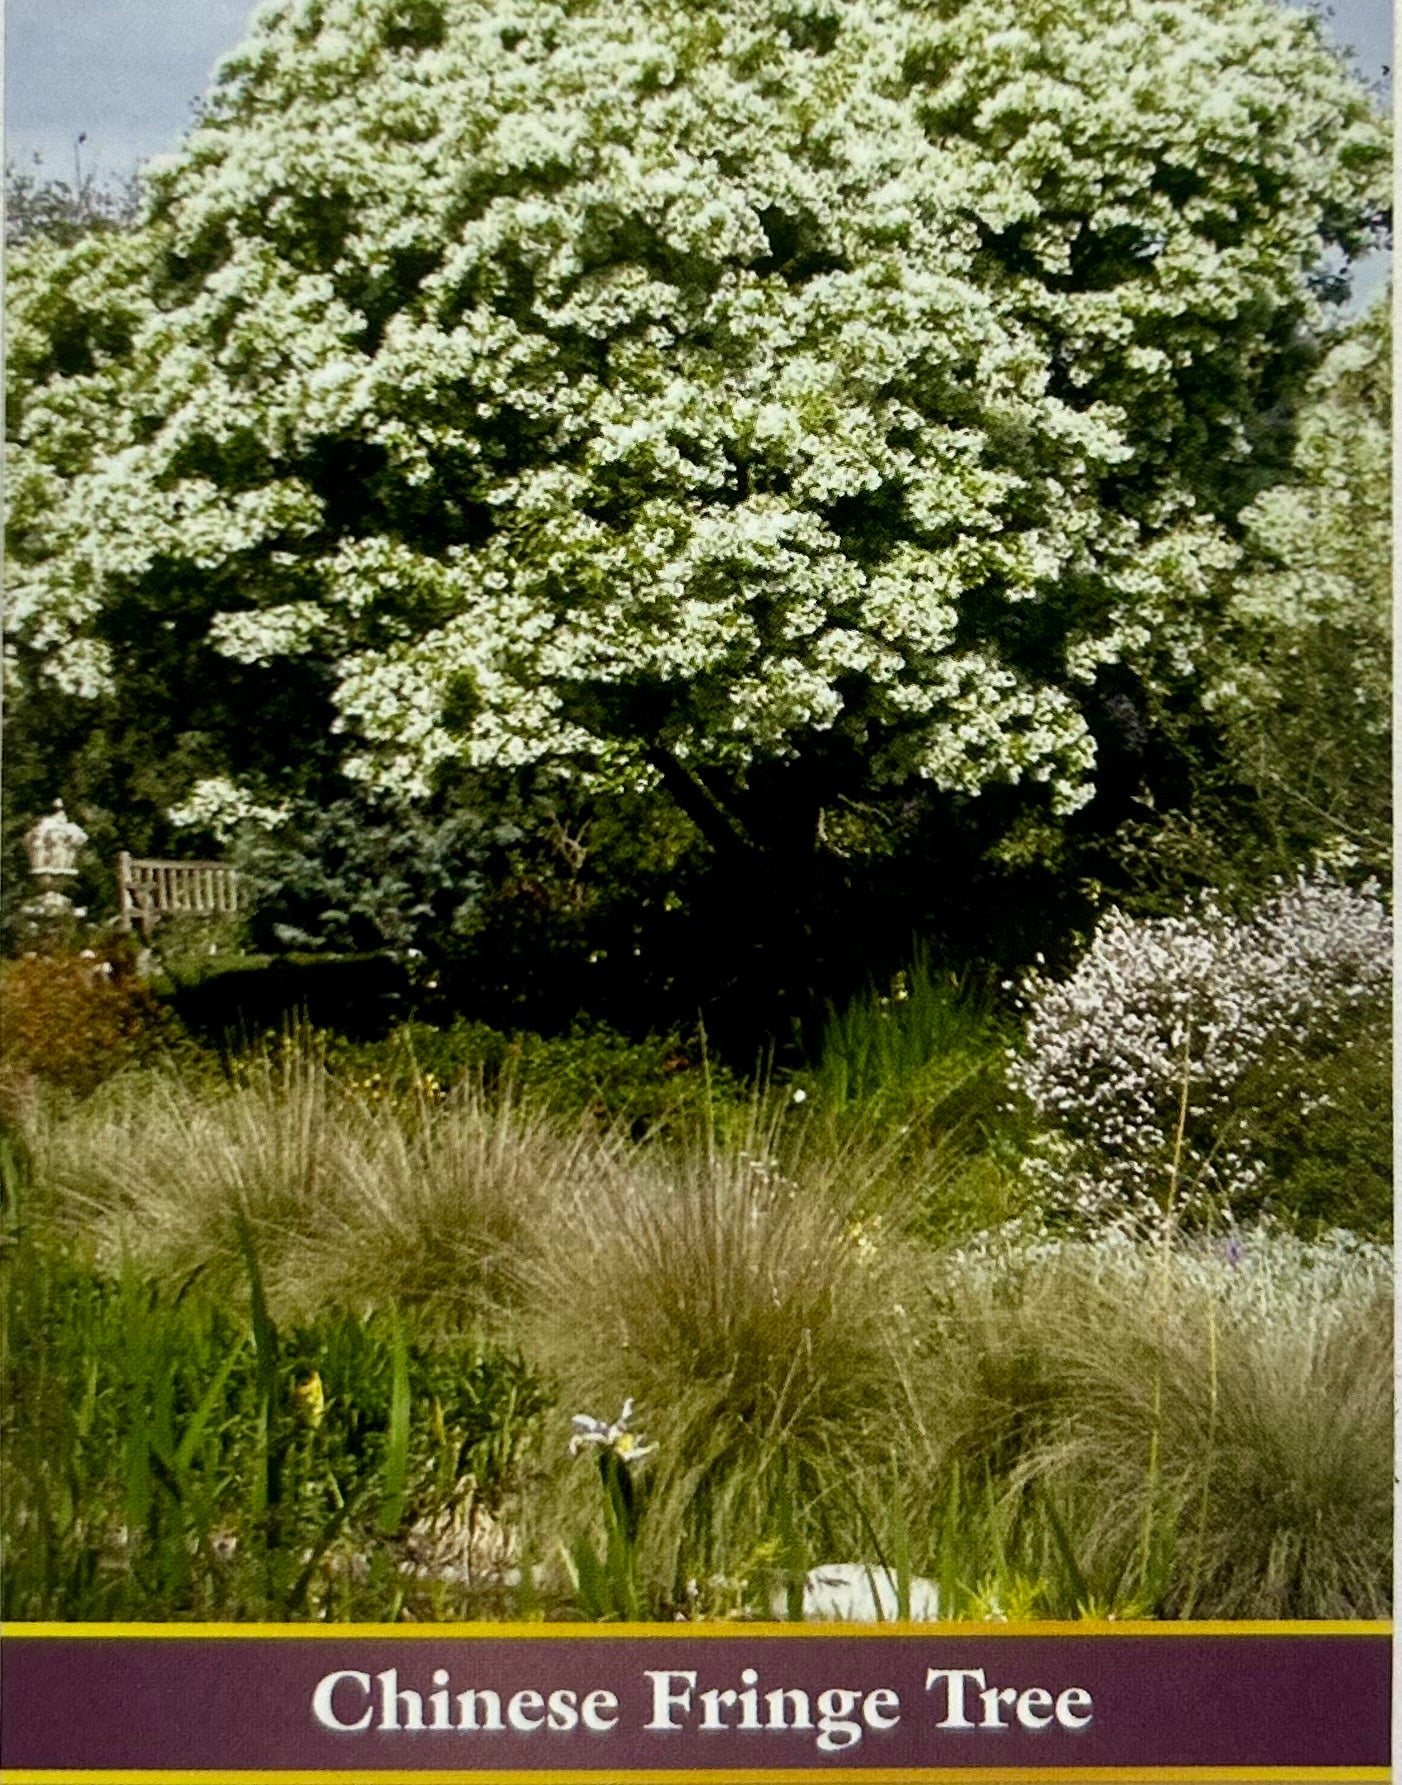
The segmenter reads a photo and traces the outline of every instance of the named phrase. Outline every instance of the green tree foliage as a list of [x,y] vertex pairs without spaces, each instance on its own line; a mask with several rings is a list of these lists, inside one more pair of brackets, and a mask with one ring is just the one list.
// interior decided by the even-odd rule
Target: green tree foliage
[[1280,480],[1263,490],[1241,514],[1242,548],[1207,655],[1203,711],[1164,711],[1163,728],[1178,739],[1179,777],[1161,800],[1141,786],[1145,801],[1114,844],[1109,880],[1131,905],[1163,915],[1189,891],[1221,887],[1250,897],[1310,859],[1357,876],[1389,876],[1391,859],[1391,334],[1387,306],[1384,302],[1334,336],[1291,419],[1291,460]]
[[1391,856],[1391,334],[1388,310],[1381,302],[1331,350],[1311,383],[1287,481],[1261,494],[1245,512],[1250,571],[1236,583],[1228,617],[1232,629],[1211,699],[1227,723],[1235,768],[1261,800],[1279,855],[1299,860],[1309,849],[1384,869]]
[[1014,825],[1047,836],[1097,795],[1098,759],[1157,689],[1195,686],[1238,510],[1280,470],[1279,408],[1293,400],[1330,253],[1371,239],[1385,191],[1383,124],[1304,13],[1255,0],[1008,5],[1006,0],[729,0],[721,7],[647,0],[290,0],[263,8],[176,159],[151,177],[146,218],[135,232],[31,244],[15,261],[11,326],[13,653],[21,716],[42,689],[97,712],[114,699],[158,735],[198,728],[206,763],[185,778],[261,799],[280,786],[318,797],[336,774],[421,799],[451,775],[547,774],[606,797],[625,789],[670,798],[761,907],[801,912],[900,829],[927,862],[972,812],[996,841]]
[[116,181],[101,181],[76,160],[73,182],[47,176],[37,154],[28,168],[8,160],[5,167],[5,235],[7,247],[15,247],[40,237],[57,245],[71,245],[86,234],[132,227],[140,211],[140,185],[135,173]]

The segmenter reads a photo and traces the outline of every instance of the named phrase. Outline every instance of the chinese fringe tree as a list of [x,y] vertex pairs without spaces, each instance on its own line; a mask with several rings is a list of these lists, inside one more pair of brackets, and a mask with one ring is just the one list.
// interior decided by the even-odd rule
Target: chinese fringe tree
[[778,914],[811,911],[825,864],[879,850],[893,812],[933,814],[927,839],[979,808],[1046,834],[1097,797],[1097,768],[1155,689],[1192,686],[1238,541],[1237,515],[1289,461],[1288,416],[1339,260],[1375,239],[1386,186],[1384,124],[1307,13],[1259,0],[430,0],[276,0],[263,6],[179,154],[152,171],[138,228],[18,253],[11,277],[11,631],[19,703],[120,701],[187,740],[185,795],[265,800],[311,763],[418,800],[453,775],[529,771],[597,797],[651,790],[676,802],[730,873]]

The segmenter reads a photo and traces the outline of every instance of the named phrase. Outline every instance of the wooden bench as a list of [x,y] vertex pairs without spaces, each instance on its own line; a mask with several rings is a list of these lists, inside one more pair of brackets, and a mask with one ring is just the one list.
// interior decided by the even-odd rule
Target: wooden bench
[[118,929],[127,933],[136,925],[147,940],[160,918],[179,915],[208,916],[236,915],[242,907],[243,891],[239,874],[229,863],[216,861],[169,861],[135,858],[123,851],[117,858]]

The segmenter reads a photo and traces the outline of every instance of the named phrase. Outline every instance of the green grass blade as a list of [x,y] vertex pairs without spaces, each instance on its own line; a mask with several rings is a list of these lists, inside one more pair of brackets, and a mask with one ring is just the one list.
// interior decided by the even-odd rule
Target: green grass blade
[[177,1476],[183,1476],[188,1470],[203,1438],[205,1430],[212,1415],[221,1402],[228,1379],[246,1343],[241,1335],[229,1349],[196,1408],[187,1423],[171,1459],[171,1465]]
[[288,1613],[293,1613],[303,1608],[305,1598],[320,1562],[353,1510],[363,1491],[363,1487],[358,1489],[332,1511],[312,1545],[302,1570],[289,1588],[284,1609]]
[[260,1394],[270,1409],[276,1400],[279,1363],[279,1341],[277,1329],[269,1313],[261,1271],[251,1229],[244,1212],[240,1210],[237,1217],[237,1227],[250,1287],[250,1312]]
[[952,1618],[955,1614],[958,1592],[958,1554],[960,1503],[960,1473],[957,1462],[951,1465],[949,1487],[940,1537],[938,1575],[940,1618]]
[[[255,1355],[258,1402],[254,1461],[250,1473],[250,1502],[255,1525],[261,1527],[277,1497],[280,1472],[273,1454],[272,1437],[278,1385],[279,1341],[276,1327],[269,1313],[253,1236],[244,1211],[237,1212],[237,1228],[249,1282],[251,1322]],[[271,1544],[273,1533],[264,1527],[264,1538]]]
[[571,1546],[561,1545],[561,1554],[579,1605],[589,1618],[597,1620],[607,1617],[610,1611],[606,1572],[596,1555],[591,1541],[586,1534],[581,1534]]
[[788,1621],[802,1622],[804,1618],[804,1590],[808,1564],[806,1549],[797,1525],[794,1495],[789,1465],[787,1461],[778,1478],[775,1497],[775,1508],[779,1531],[785,1591],[785,1615]]
[[379,1523],[380,1531],[388,1537],[398,1530],[403,1518],[408,1474],[410,1419],[410,1391],[407,1346],[401,1320],[396,1319],[392,1337],[392,1366],[391,1400],[385,1450]]
[[904,1622],[911,1619],[911,1607],[913,1568],[909,1530],[902,1498],[898,1488],[891,1498],[891,1565],[894,1571],[897,1603],[897,1620]]
[[1066,1572],[1076,1606],[1080,1608],[1090,1606],[1095,1599],[1076,1557],[1064,1524],[1049,1491],[1042,1496],[1042,1507],[1056,1547]]

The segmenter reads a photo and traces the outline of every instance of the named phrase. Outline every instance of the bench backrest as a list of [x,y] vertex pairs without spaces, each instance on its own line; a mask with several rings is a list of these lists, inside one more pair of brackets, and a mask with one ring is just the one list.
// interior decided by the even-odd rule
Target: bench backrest
[[241,909],[242,889],[238,871],[225,861],[169,861],[134,858],[125,851],[118,856],[116,871],[120,929],[130,931],[135,920],[147,932],[162,917],[174,915],[211,916],[236,913]]

